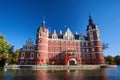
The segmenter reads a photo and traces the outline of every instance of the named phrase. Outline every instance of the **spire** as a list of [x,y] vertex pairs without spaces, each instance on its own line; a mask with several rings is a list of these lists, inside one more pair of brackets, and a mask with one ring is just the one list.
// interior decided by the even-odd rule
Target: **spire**
[[43,16],[42,25],[44,28],[45,26],[45,16]]
[[91,16],[89,12],[89,24],[93,24],[93,21]]

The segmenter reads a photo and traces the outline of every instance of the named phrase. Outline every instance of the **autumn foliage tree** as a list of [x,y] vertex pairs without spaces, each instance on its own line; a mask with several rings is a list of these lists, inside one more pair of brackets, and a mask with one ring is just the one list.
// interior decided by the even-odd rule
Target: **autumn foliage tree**
[[9,63],[10,61],[11,55],[13,52],[13,46],[10,44],[5,40],[5,36],[0,33],[0,61],[4,59],[5,61],[5,62]]
[[18,62],[19,52],[21,51],[17,50],[12,54],[11,60],[11,64],[17,64]]

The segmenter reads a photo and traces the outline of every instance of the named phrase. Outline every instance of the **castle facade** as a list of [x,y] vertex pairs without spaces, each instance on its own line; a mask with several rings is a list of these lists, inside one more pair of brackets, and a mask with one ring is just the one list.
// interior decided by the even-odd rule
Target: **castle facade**
[[100,39],[100,35],[98,27],[93,21],[90,15],[89,18],[89,24],[87,25],[86,34],[86,35],[75,33],[77,34],[72,34],[71,29],[70,31],[69,27],[63,35],[61,29],[59,34],[55,32],[57,31],[55,29],[53,33],[50,33],[45,24],[45,22],[43,19],[42,25],[37,29],[36,34],[36,41],[35,46],[30,38],[29,38],[20,50],[19,58],[18,60],[18,64],[24,65],[43,65],[47,64],[56,65],[69,65],[86,64],[104,64],[104,58],[102,44]]

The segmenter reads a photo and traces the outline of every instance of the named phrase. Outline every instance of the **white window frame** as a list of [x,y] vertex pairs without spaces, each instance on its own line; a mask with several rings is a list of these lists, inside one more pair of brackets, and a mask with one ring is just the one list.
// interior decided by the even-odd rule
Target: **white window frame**
[[21,55],[21,59],[24,59],[25,57],[25,52],[22,52]]
[[86,42],[86,47],[88,47],[88,42]]
[[40,53],[37,53],[37,58],[40,58]]
[[32,53],[34,52],[30,53],[30,59],[34,59],[34,53]]
[[89,53],[89,49],[86,49],[86,52]]
[[92,48],[92,52],[96,51],[94,50],[96,49]]
[[42,34],[40,33],[39,32],[38,37],[41,38]]
[[38,45],[38,50],[42,47]]

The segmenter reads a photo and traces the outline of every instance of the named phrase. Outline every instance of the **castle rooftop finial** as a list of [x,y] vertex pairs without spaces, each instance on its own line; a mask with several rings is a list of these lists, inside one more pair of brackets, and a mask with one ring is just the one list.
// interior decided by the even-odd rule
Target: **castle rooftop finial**
[[89,12],[89,24],[93,24],[93,21],[91,16]]
[[45,16],[43,16],[42,25],[44,28],[45,26]]

